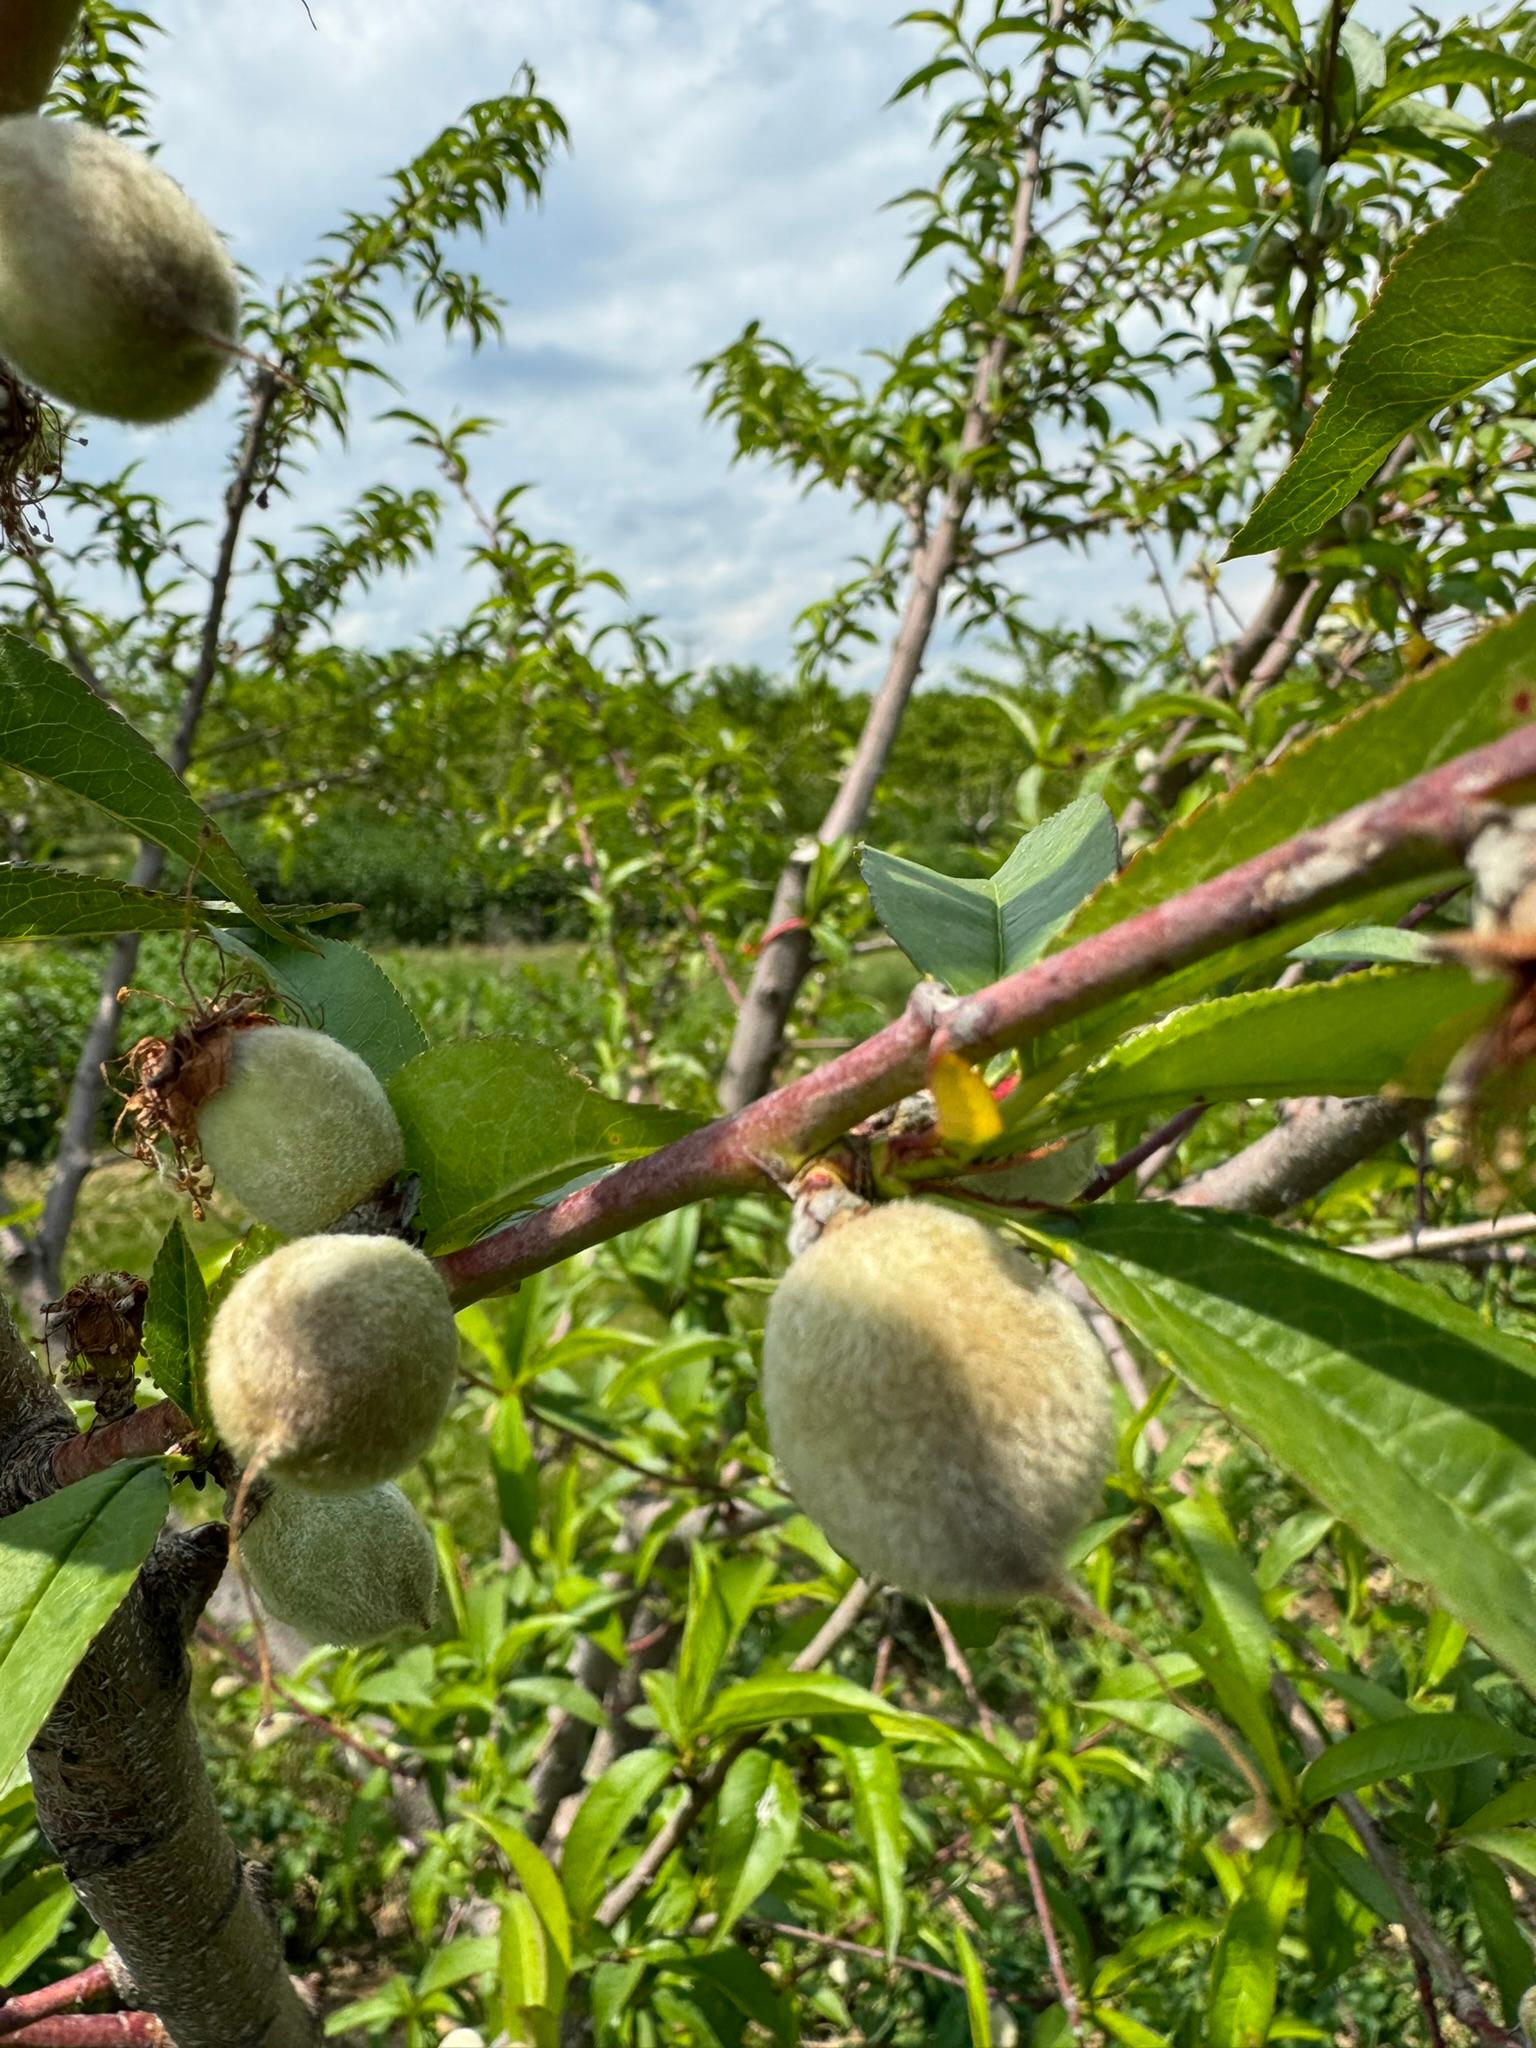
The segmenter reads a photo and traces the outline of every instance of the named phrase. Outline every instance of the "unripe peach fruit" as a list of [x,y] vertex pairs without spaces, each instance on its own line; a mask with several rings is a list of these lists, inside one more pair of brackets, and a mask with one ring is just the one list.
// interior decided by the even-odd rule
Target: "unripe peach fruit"
[[354,1493],[395,1476],[416,1460],[435,1436],[455,1385],[458,1351],[456,1328],[446,1290],[428,1258],[394,1237],[312,1236],[282,1247],[240,1278],[215,1314],[208,1345],[207,1392],[217,1431],[239,1461],[294,1488],[317,1493]]
[[1092,1512],[1113,1452],[1105,1355],[1083,1318],[1023,1255],[980,1222],[922,1200],[905,1200],[869,1209],[833,1227],[794,1261],[772,1297],[763,1343],[763,1396],[770,1440],[797,1504],[863,1573],[922,1597],[1000,1605],[1059,1584],[1064,1547]]
[[423,1636],[432,1629],[438,1582],[437,1557],[428,1531],[400,1488],[387,1482],[358,1493],[317,1495],[276,1486],[240,1536],[240,1558],[267,1613],[318,1644],[363,1645],[405,1632]]
[[238,343],[240,292],[234,267],[218,235],[183,190],[145,155],[114,135],[77,122],[18,113],[0,120],[0,355],[25,379],[64,405],[130,422],[153,423],[180,416],[211,396]]

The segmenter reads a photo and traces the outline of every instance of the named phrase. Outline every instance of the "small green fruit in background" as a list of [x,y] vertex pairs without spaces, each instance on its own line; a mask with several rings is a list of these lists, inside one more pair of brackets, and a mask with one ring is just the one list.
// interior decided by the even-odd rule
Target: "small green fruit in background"
[[196,1131],[202,1156],[216,1187],[240,1202],[257,1220],[292,1238],[320,1231],[389,1182],[404,1166],[401,1129],[379,1080],[355,1053],[320,1031],[284,1025],[265,1025],[233,1033],[224,1083],[196,1111]]
[[353,1494],[319,1495],[276,1486],[239,1537],[240,1558],[266,1611],[317,1644],[364,1645],[404,1632],[425,1636],[433,1624],[438,1580],[437,1559],[430,1534],[399,1487],[387,1483]]
[[134,423],[164,422],[190,410],[211,396],[238,345],[240,292],[234,267],[217,233],[179,186],[143,154],[109,133],[74,122],[21,114],[0,120],[0,355],[25,379],[66,406]]
[[340,1235],[308,1237],[281,1248],[239,1279],[214,1316],[208,1347],[207,1391],[218,1432],[240,1462],[291,1486],[316,1493],[354,1493],[397,1475],[415,1461],[432,1441],[454,1389],[458,1356],[457,1333],[446,1290],[428,1258],[396,1238]]
[[1093,1511],[1113,1455],[1106,1357],[1082,1316],[1023,1256],[980,1222],[916,1199],[868,1209],[831,1228],[794,1261],[773,1296],[765,1328],[762,1385],[770,1441],[797,1504],[865,1575],[927,1598],[995,1606],[1056,1587],[1064,1548]]

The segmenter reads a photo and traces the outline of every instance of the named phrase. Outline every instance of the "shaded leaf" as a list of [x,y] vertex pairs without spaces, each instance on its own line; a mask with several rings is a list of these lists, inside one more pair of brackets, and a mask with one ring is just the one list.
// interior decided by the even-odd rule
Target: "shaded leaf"
[[406,1159],[422,1181],[420,1218],[432,1253],[457,1249],[576,1178],[646,1154],[696,1128],[696,1120],[674,1111],[610,1100],[593,1088],[553,1050],[510,1036],[442,1044],[410,1061],[393,1075],[388,1090],[405,1135]]
[[166,1233],[151,1271],[143,1325],[143,1350],[149,1370],[159,1388],[199,1425],[211,1425],[204,1386],[203,1363],[211,1310],[201,1268],[179,1218],[174,1219]]
[[19,862],[0,863],[0,941],[18,941],[38,938],[81,939],[111,937],[124,932],[183,931],[200,923],[201,906],[172,895],[162,894],[104,878]]
[[347,942],[311,936],[305,949],[283,944],[249,931],[220,933],[221,943],[250,959],[314,1029],[320,1029],[358,1055],[382,1082],[427,1048],[427,1036],[397,988],[367,952]]
[[169,1499],[169,1479],[159,1461],[123,1462],[0,1519],[0,1784],[7,1780],[65,1688],[71,1674],[129,1590],[160,1529]]
[[964,1929],[956,1926],[955,1937],[957,1959],[963,1982],[971,2048],[992,2048],[993,2034],[987,1985],[980,1961]]
[[1495,1722],[1466,1713],[1407,1714],[1359,1730],[1333,1744],[1302,1771],[1298,1786],[1303,1797],[1313,1804],[1391,1778],[1407,1778],[1420,1772],[1454,1768],[1486,1758],[1536,1754],[1536,1744]]
[[525,1555],[531,1551],[540,1505],[540,1469],[520,1398],[510,1391],[501,1397],[494,1411],[490,1433],[490,1448],[501,1520],[504,1529]]
[[1536,1685],[1536,1352],[1437,1292],[1396,1273],[1254,1220],[1178,1209],[1166,1204],[1126,1204],[1033,1221],[1029,1229],[1073,1265],[1105,1306],[1197,1391],[1222,1409],[1320,1501],[1437,1597],[1529,1689]]

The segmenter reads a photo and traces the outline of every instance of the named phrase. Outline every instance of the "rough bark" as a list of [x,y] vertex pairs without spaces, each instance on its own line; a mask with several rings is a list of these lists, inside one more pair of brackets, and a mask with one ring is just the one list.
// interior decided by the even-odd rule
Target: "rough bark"
[[1433,1107],[1430,1103],[1368,1097],[1351,1099],[1321,1098],[1302,1101],[1285,1121],[1228,1160],[1183,1184],[1169,1198],[1179,1205],[1216,1207],[1261,1216],[1276,1216],[1317,1195],[1347,1171],[1420,1123]]
[[[108,1936],[137,2000],[161,2018],[178,2048],[314,2048],[319,2027],[288,1980],[279,1940],[217,1811],[190,1714],[187,1640],[225,1565],[228,1532],[220,1525],[163,1534],[126,1600],[94,1644],[34,1742],[29,1758],[40,1825],[89,1913]],[[0,1515],[14,1512],[55,1492],[77,1432],[72,1416],[0,1306]]]

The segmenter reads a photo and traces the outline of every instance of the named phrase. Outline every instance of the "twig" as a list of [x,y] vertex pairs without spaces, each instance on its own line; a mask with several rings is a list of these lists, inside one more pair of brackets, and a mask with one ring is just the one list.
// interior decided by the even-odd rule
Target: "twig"
[[122,2012],[103,2015],[62,2015],[22,2027],[7,2037],[18,2048],[135,2048],[135,2044],[146,2044],[146,2048],[175,2048],[166,2029],[153,2014],[142,2012]]
[[[300,1719],[355,1753],[372,1766],[386,1771],[391,1777],[412,1775],[399,1760],[394,1760],[342,1726],[311,1711],[281,1680],[270,1674],[266,1681],[272,1691],[287,1704]],[[261,1683],[263,1676],[259,1664],[217,1624],[205,1616],[198,1622],[197,1637],[222,1655],[254,1683]]]
[[[1032,1838],[1018,1800],[1010,1800],[1008,1809],[1012,1828],[1024,1862],[1054,1984],[1073,2038],[1081,2042],[1081,2013],[1076,1993],[1067,1972]],[[988,1742],[995,1740],[993,1719],[976,1686],[971,1669],[957,1641],[937,1607],[931,1601],[926,1604],[948,1668],[959,1681]]]
[[1179,1112],[1114,1161],[1097,1169],[1079,1199],[1084,1202],[1096,1201],[1130,1175],[1162,1153],[1169,1152],[1204,1116],[1208,1105],[1199,1102]]
[[53,1456],[53,1476],[56,1487],[63,1488],[125,1460],[160,1455],[197,1436],[196,1425],[171,1400],[163,1400],[115,1422],[72,1437],[58,1447]]
[[[1346,1792],[1336,1799],[1368,1858],[1393,1895],[1410,1946],[1430,1969],[1453,2016],[1480,2039],[1503,2048],[1522,2048],[1520,2036],[1501,2028],[1489,2015],[1475,1987],[1405,1877],[1394,1854],[1357,1798]],[[1308,1760],[1321,1756],[1329,1745],[1293,1684],[1280,1673],[1271,1678],[1271,1692]]]
[[1387,1238],[1348,1245],[1346,1249],[1359,1257],[1381,1261],[1452,1254],[1465,1249],[1496,1245],[1508,1240],[1536,1234],[1536,1213],[1525,1212],[1466,1224],[1413,1231]]
[[95,1963],[69,1977],[44,1988],[0,2002],[0,2037],[10,2036],[29,2023],[56,2015],[113,1993],[114,1987],[109,1969],[105,1963]]
[[[856,1048],[750,1105],[437,1262],[459,1304],[504,1290],[523,1277],[662,1214],[703,1199],[780,1185],[804,1161],[859,1122],[925,1085],[931,1059],[947,1049],[980,1061],[1228,947],[1349,899],[1362,885],[1421,874],[1464,850],[1496,792],[1536,773],[1536,723],[1528,725],[1338,817],[959,1002],[936,998],[932,986],[920,984],[902,1016]],[[1313,1129],[1314,1144],[1295,1160],[1296,1129],[1273,1138],[1280,1164],[1297,1168],[1292,1187],[1267,1193],[1248,1154],[1242,1170],[1270,1214],[1326,1184],[1330,1173],[1326,1126]],[[1178,1190],[1181,1201],[1245,1207],[1231,1162]],[[1371,1099],[1356,1111],[1380,1142],[1410,1124],[1419,1109]]]
[[964,1989],[965,1980],[955,1972],[921,1959],[902,1954],[889,1956],[882,1950],[806,1927],[749,1914],[747,1918],[752,1924],[764,1927],[782,1936],[871,1961],[883,1970],[891,1968],[902,1969],[927,1976],[956,1988]]
[[[593,1916],[599,1925],[612,1927],[657,1874],[713,1799],[735,1760],[758,1739],[750,1730],[735,1739],[709,1769],[688,1785],[683,1802],[648,1844],[629,1871],[605,1896]],[[854,1626],[875,1589],[862,1579],[856,1579],[811,1642],[793,1659],[789,1669],[797,1674],[810,1671],[823,1661]]]

